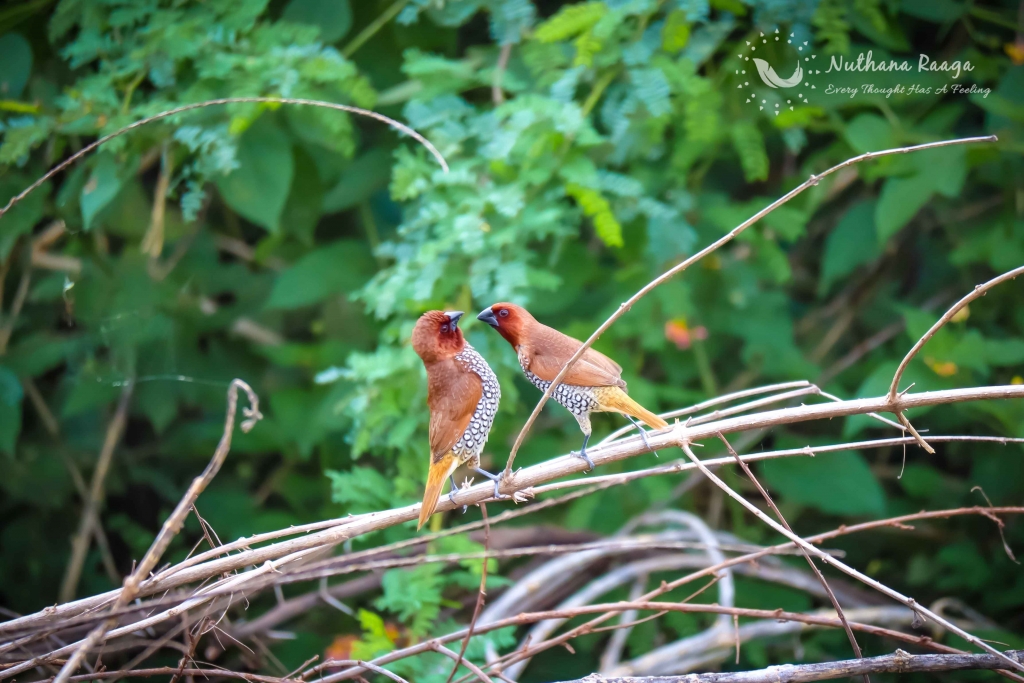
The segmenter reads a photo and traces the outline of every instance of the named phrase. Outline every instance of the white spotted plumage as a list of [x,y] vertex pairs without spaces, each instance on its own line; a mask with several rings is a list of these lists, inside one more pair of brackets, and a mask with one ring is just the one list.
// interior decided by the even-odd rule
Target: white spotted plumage
[[479,467],[479,459],[489,434],[499,404],[501,393],[499,383],[496,376],[482,356],[469,344],[465,343],[464,348],[455,357],[466,369],[472,371],[480,377],[482,384],[481,396],[470,422],[465,431],[453,448],[453,452],[460,462],[471,461],[471,467]]
[[[550,396],[558,403],[567,409],[577,420],[584,433],[590,433],[590,414],[599,408],[599,402],[596,395],[595,388],[591,387],[559,384]],[[552,382],[542,379],[528,369],[528,365],[521,351],[518,356],[523,371],[532,384],[545,393]]]

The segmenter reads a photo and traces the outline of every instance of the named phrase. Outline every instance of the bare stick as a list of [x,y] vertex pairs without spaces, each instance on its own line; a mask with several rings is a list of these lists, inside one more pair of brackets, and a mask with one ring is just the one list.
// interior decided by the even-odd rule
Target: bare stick
[[370,662],[359,660],[343,660],[329,659],[322,664],[302,674],[298,680],[304,680],[313,675],[328,668],[335,668],[341,666],[358,666],[380,674],[399,683],[409,683],[396,674]]
[[[822,573],[818,568],[812,558],[804,551],[804,556],[813,572],[821,584],[842,623],[855,655],[859,659],[864,658],[861,649],[843,611],[835,595],[831,589]],[[792,528],[774,502],[770,495],[755,476],[749,466],[738,455],[724,435],[719,434],[719,437],[736,462],[759,491],[780,522],[788,531],[792,532]],[[736,663],[739,663],[739,641],[737,636]],[[864,683],[870,683],[870,679],[864,674]]]
[[[131,602],[138,594],[140,585],[156,565],[173,538],[178,533],[195,501],[218,472],[229,452],[234,426],[239,387],[246,392],[250,406],[242,410],[246,418],[240,425],[243,432],[248,432],[262,416],[259,411],[258,398],[248,384],[239,379],[234,379],[228,389],[228,404],[224,432],[212,459],[202,474],[194,480],[174,511],[166,521],[143,559],[126,579],[120,594],[111,611],[116,611]],[[113,616],[96,627],[73,653],[55,678],[55,683],[65,683],[78,667],[91,649],[101,644],[106,634],[116,623],[117,617]],[[3,672],[8,675],[13,669]]]
[[[354,537],[416,519],[419,508],[419,504],[309,525],[259,536],[263,538],[279,537],[314,529],[322,529],[299,537],[257,548],[247,549],[253,538],[226,544],[208,556],[215,556],[228,550],[244,549],[237,553],[192,566],[194,558],[169,569],[142,585],[143,594],[149,595],[185,584],[273,560],[303,549],[326,548]],[[818,419],[829,419],[847,415],[952,403],[960,401],[1024,397],[1024,385],[946,390],[898,396],[896,404],[890,404],[887,397],[860,399],[827,404],[800,406],[739,416],[695,427],[676,425],[673,431],[651,434],[648,439],[655,448],[675,447],[680,436],[692,440],[715,437],[719,431],[725,434]],[[10,633],[57,622],[110,603],[118,594],[116,590],[0,624],[0,633]],[[581,471],[586,466],[577,458],[562,456],[519,471],[514,484],[519,491]],[[609,463],[647,453],[647,448],[637,440],[627,440],[592,449],[591,456],[599,464]],[[456,493],[454,506],[446,497],[439,504],[440,511],[464,504],[474,504],[492,499],[493,486],[480,484]],[[498,516],[528,514],[532,507],[506,512]],[[619,482],[604,482],[602,486],[609,486]],[[586,495],[582,490],[571,495]]]
[[492,79],[492,101],[495,106],[502,104],[505,100],[502,84],[504,76],[512,50],[514,44],[508,44],[502,45]]
[[74,598],[75,593],[94,530],[98,525],[99,509],[104,496],[105,482],[116,445],[120,440],[125,428],[129,403],[133,390],[133,382],[128,380],[123,387],[118,405],[106,431],[104,441],[92,477],[87,499],[84,504],[78,531],[72,540],[71,556],[66,569],[59,594],[60,602],[66,602]]
[[27,263],[24,265],[18,288],[13,299],[10,312],[7,316],[7,319],[0,328],[0,356],[4,355],[9,341],[12,334],[21,310],[27,298],[31,277],[31,269]]
[[[644,677],[608,677],[576,679],[565,683],[806,683],[877,673],[937,672],[962,670],[997,669],[1003,665],[1002,659],[991,654],[937,654],[913,655],[898,649],[893,654],[877,657],[796,665],[788,664],[773,666],[757,671],[690,674]],[[1004,656],[1024,663],[1024,651],[1006,651]]]
[[[780,609],[775,610],[729,607],[713,604],[641,601],[618,602],[576,606],[569,608],[526,613],[478,626],[479,633],[551,619],[567,619],[590,614],[609,616],[631,610],[677,612],[703,614],[734,615],[742,617],[799,622],[818,627],[829,628],[842,628],[841,622],[833,617],[820,614],[791,613]],[[376,658],[372,663],[380,665],[425,652],[433,651],[435,642],[442,644],[460,639],[466,633],[464,629],[459,631],[414,645]],[[917,644],[931,641],[926,637],[911,635],[861,622],[855,620],[850,625],[855,630]],[[331,683],[352,678],[360,673],[358,666],[322,678],[323,683]],[[897,609],[905,613],[905,618],[913,618],[901,608],[866,608],[858,610],[849,610],[852,615],[866,617],[884,610]],[[582,632],[590,632],[591,628],[580,628],[553,639],[552,644],[559,644]],[[532,656],[536,651],[535,646],[527,653],[516,653],[520,657]]]
[[[584,486],[623,484],[651,476],[689,471],[698,468],[687,459],[680,459],[659,466],[612,475],[607,475],[564,481],[532,487],[523,490],[524,494],[532,497],[553,491]],[[825,453],[868,448],[880,448],[917,443],[913,437],[888,438],[819,446],[756,452],[739,456],[743,462],[752,462],[798,455],[814,456]],[[928,439],[934,443],[951,442],[972,442],[1008,444],[1013,443],[1024,443],[1024,438],[959,435],[948,436],[930,435]],[[708,458],[703,461],[707,466],[713,468],[734,462],[731,457]]]
[[462,662],[484,603],[486,592],[486,584],[488,569],[488,555],[490,548],[490,525],[488,520],[486,504],[481,503],[480,508],[484,525],[484,554],[481,569],[481,578],[473,613],[464,639],[452,670],[446,682],[450,683]]
[[512,466],[517,453],[525,437],[551,394],[574,364],[597,339],[620,317],[645,295],[677,274],[729,242],[746,229],[779,207],[787,203],[807,189],[818,184],[822,178],[842,169],[866,160],[894,154],[900,154],[953,145],[997,141],[996,136],[983,136],[941,141],[868,153],[851,158],[817,175],[813,175],[804,182],[742,223],[718,240],[651,281],[621,305],[577,350],[565,364],[547,388],[518,435],[512,449],[502,477],[509,480],[512,475]]
[[203,101],[167,110],[140,120],[94,141],[54,167],[22,192],[12,197],[6,205],[0,209],[0,217],[29,194],[51,178],[107,142],[145,125],[189,111],[206,107],[229,104],[256,103],[301,105],[325,108],[373,118],[388,125],[413,138],[425,147],[447,174],[449,169],[446,161],[437,149],[425,138],[413,129],[382,114],[352,106],[316,100],[293,98],[265,97],[231,97]]
[[[434,643],[431,649],[448,657],[456,662],[456,670],[459,664],[463,664],[480,680],[484,683],[494,683],[494,681],[476,665],[439,643]],[[467,629],[467,638],[469,633]]]
[[[888,392],[889,400],[894,400],[898,394],[898,385],[907,366],[925,344],[947,323],[962,309],[972,301],[986,294],[988,290],[1008,280],[1014,279],[1019,275],[1024,274],[1024,266],[1020,266],[977,286],[969,293],[954,304],[914,345],[902,360],[895,373]],[[908,428],[925,450],[930,453],[934,453],[933,449],[923,440],[900,410],[896,413],[898,418],[903,425]]]
[[841,571],[908,607],[927,617],[976,646],[1000,657],[1016,669],[1024,672],[1024,665],[1006,657],[986,643],[930,610],[921,606],[914,600],[864,574],[822,551],[773,520],[726,484],[712,472],[696,457],[687,441],[681,440],[679,445],[687,456],[701,469],[702,473],[728,495],[745,507],[763,522],[788,538],[798,546],[816,556],[827,564],[831,564]]

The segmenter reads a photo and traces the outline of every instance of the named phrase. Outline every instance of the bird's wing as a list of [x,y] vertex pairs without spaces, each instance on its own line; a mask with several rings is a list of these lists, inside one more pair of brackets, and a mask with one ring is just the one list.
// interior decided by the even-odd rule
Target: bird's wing
[[428,405],[430,412],[429,438],[432,461],[438,461],[451,451],[466,430],[482,395],[482,381],[476,373],[463,367],[459,362],[452,359],[432,364],[428,369]]
[[[531,332],[528,351],[529,370],[543,380],[552,382],[562,367],[583,343],[549,327],[538,324]],[[582,356],[572,367],[563,379],[564,384],[578,386],[614,386],[625,387],[625,383],[621,378],[621,367],[608,357],[593,349],[587,349]]]

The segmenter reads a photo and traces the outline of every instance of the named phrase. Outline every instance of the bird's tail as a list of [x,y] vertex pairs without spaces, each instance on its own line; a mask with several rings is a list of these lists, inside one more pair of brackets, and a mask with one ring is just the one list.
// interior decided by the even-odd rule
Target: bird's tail
[[425,491],[418,522],[417,531],[421,528],[434,512],[440,497],[441,491],[447,478],[457,469],[459,462],[451,451],[436,461],[432,461],[429,469]]
[[618,387],[602,387],[596,391],[596,397],[602,410],[610,412],[618,412],[626,414],[641,420],[653,429],[663,429],[669,426],[667,422],[642,406],[632,399],[625,391]]

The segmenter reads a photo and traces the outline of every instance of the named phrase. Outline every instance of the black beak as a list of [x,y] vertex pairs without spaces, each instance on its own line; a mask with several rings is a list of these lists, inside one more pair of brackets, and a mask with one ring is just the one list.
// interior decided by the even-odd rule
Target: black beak
[[465,313],[461,311],[449,311],[444,313],[449,319],[450,322],[453,327],[457,326],[459,320]]
[[495,328],[500,327],[497,319],[493,312],[491,307],[486,308],[477,316],[478,320],[485,322]]

